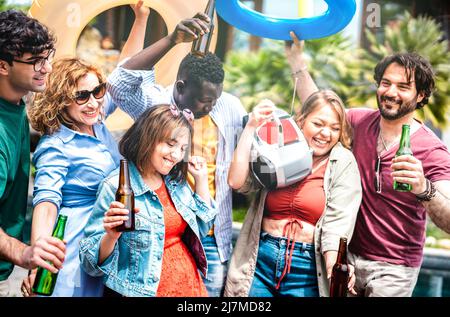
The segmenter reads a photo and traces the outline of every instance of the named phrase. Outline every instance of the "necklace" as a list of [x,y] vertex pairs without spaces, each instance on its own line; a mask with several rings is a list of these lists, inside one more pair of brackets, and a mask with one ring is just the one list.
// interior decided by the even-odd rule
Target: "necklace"
[[385,150],[386,151],[388,151],[388,147],[387,147],[383,137],[382,134],[381,128],[380,130],[380,134],[379,132],[380,138],[380,139]]

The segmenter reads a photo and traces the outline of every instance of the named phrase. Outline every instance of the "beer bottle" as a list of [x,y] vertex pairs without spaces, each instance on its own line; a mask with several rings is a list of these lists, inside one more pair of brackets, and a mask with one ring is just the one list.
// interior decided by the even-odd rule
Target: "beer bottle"
[[134,193],[131,187],[128,166],[128,161],[125,159],[121,159],[120,163],[120,167],[119,180],[118,188],[115,195],[115,200],[125,205],[124,208],[129,210],[128,219],[118,226],[116,230],[121,232],[126,231],[133,231],[135,228],[134,197]]
[[199,57],[203,57],[204,56],[208,53],[210,44],[213,34],[214,26],[213,22],[215,7],[215,0],[209,0],[205,11],[205,14],[210,18],[209,33],[203,35],[199,37],[193,42],[191,50],[191,53]]
[[340,240],[338,253],[337,260],[333,267],[332,272],[330,284],[330,297],[346,297],[347,293],[349,276],[349,271],[347,259],[347,239],[341,236]]
[[[406,124],[405,123],[402,127],[402,133],[400,141],[399,148],[396,153],[395,157],[402,155],[413,155],[410,145],[410,126]],[[412,186],[411,184],[401,183],[394,181],[393,186],[394,190],[402,192],[407,192],[412,190]]]
[[[58,273],[53,273],[41,267],[39,267],[37,271],[36,277],[33,286],[32,291],[36,294],[47,296],[52,295],[57,279]],[[54,229],[52,236],[57,238],[63,240],[67,218],[67,216],[59,214],[58,218],[57,223]]]

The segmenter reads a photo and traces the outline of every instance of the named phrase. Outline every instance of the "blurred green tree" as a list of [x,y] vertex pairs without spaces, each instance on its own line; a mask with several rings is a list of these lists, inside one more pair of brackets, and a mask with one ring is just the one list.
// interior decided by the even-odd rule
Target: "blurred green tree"
[[[240,97],[245,107],[250,111],[262,98],[268,98],[274,101],[278,107],[290,111],[294,85],[290,74],[290,70],[284,54],[284,42],[268,40],[266,46],[257,52],[237,51],[228,52],[225,65],[226,74],[225,89]],[[353,47],[350,39],[339,33],[332,36],[317,40],[308,41],[305,47],[305,53],[309,59],[310,71],[320,88],[332,88],[345,100],[350,98],[357,90],[354,84],[360,81],[360,68],[355,57],[361,50]]]
[[[429,17],[421,16],[414,18],[406,11],[401,18],[386,25],[383,33],[385,37],[381,39],[376,37],[368,30],[365,31],[370,44],[370,49],[364,52],[363,59],[361,65],[364,74],[368,74],[364,78],[366,82],[374,80],[370,77],[377,62],[381,60],[384,56],[397,52],[415,52],[423,56],[429,60],[435,72],[436,90],[430,99],[429,104],[425,107],[417,112],[418,117],[422,120],[431,122],[435,127],[444,128],[448,125],[448,112],[450,105],[450,53],[448,49],[448,42],[444,38],[444,34],[441,30],[439,24],[433,19]],[[376,107],[375,86],[367,84],[366,88],[360,90],[357,96],[369,106]]]
[[[429,60],[436,72],[436,91],[430,99],[429,104],[417,113],[419,118],[431,122],[435,127],[442,128],[446,127],[448,120],[447,112],[450,105],[450,54],[448,50],[448,44],[438,24],[432,18],[426,17],[414,18],[407,11],[398,20],[389,22],[384,28],[381,38],[366,30],[370,46],[369,51],[354,47],[349,38],[345,37],[340,33],[325,38],[308,41],[305,46],[305,54],[309,60],[310,72],[319,87],[333,89],[343,100],[348,107],[365,106],[376,108],[376,88],[373,76],[374,67],[383,57],[396,52],[416,52]],[[267,46],[255,53],[244,51],[229,52],[226,58],[225,67],[226,72],[225,89],[240,97],[247,110],[251,110],[256,103],[263,98],[268,98],[272,100],[280,107],[290,111],[293,92],[293,83],[285,57],[283,43],[279,41],[269,41]]]

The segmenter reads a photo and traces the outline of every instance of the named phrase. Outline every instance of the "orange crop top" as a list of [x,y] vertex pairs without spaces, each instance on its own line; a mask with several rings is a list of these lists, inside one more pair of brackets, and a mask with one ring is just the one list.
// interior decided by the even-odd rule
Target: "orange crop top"
[[323,185],[324,174],[326,169],[327,164],[323,164],[320,168],[301,181],[285,188],[277,189],[269,192],[266,198],[264,216],[268,218],[278,220],[295,218],[308,223],[315,225],[323,213],[325,206],[325,195]]

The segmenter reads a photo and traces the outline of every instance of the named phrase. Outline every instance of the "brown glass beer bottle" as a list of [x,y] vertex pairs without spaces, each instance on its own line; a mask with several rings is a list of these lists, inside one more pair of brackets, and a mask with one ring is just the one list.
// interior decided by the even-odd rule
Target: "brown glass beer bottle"
[[330,284],[330,297],[346,297],[347,295],[348,284],[349,276],[349,271],[347,259],[347,238],[341,237],[339,247],[338,253],[337,260],[333,267],[332,272]]
[[209,32],[208,33],[198,37],[192,44],[191,53],[197,56],[202,57],[206,55],[208,53],[210,44],[213,34],[214,26],[213,21],[215,9],[215,0],[209,0],[206,9],[204,13],[210,18]]
[[134,197],[134,193],[131,187],[130,180],[128,165],[128,161],[125,159],[121,159],[120,164],[119,183],[117,191],[116,190],[115,200],[125,205],[124,208],[129,210],[128,219],[124,221],[122,225],[118,226],[116,230],[120,232],[127,231],[133,231],[135,228]]

